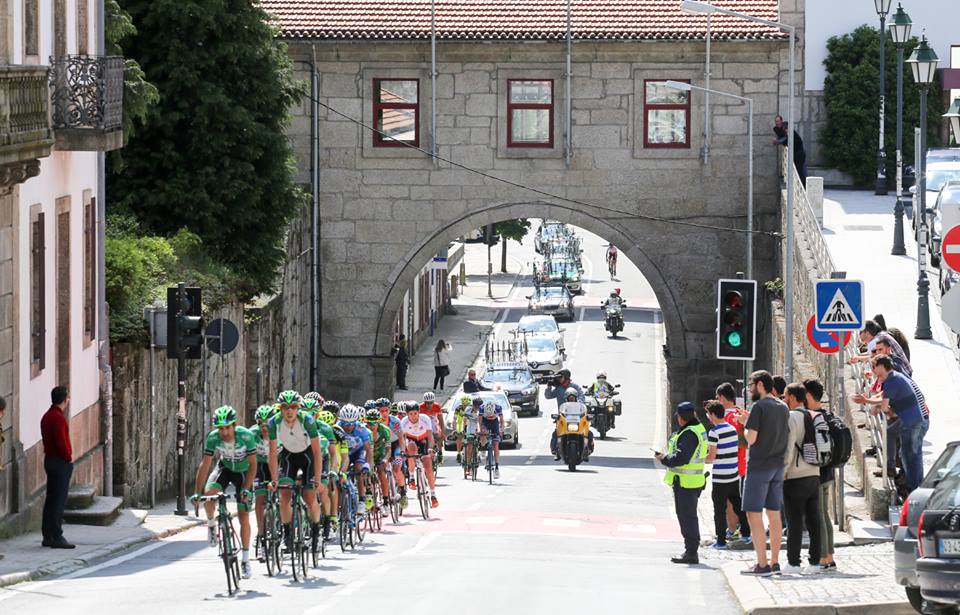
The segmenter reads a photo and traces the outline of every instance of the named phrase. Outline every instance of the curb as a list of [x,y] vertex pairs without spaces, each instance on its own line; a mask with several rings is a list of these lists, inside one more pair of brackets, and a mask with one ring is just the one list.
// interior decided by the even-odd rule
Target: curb
[[0,588],[37,580],[50,576],[57,576],[71,573],[102,562],[117,554],[130,548],[150,541],[163,539],[198,526],[203,522],[191,523],[142,536],[127,538],[115,543],[102,546],[80,557],[63,560],[54,564],[44,565],[29,571],[22,571],[0,575]]
[[729,588],[745,614],[752,615],[874,615],[879,612],[888,615],[915,615],[915,611],[908,602],[891,602],[857,603],[835,605],[825,604],[783,605],[771,605],[771,599],[757,578],[741,575],[740,571],[743,567],[743,562],[729,562],[721,567]]

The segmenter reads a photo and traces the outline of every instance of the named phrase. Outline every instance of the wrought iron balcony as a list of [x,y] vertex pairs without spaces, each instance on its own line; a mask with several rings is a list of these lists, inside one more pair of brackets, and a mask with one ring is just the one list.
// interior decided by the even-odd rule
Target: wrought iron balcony
[[52,87],[52,115],[57,149],[73,151],[109,151],[122,147],[122,106],[124,61],[122,57],[109,56],[69,55],[58,58],[51,58],[50,82]]
[[4,193],[18,183],[39,174],[39,159],[49,155],[53,144],[53,137],[49,112],[48,85],[48,68],[43,66],[0,65],[0,193]]

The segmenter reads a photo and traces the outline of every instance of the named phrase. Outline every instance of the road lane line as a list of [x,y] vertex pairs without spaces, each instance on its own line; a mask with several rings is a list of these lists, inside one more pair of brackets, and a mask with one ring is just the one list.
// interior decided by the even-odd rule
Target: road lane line
[[581,526],[581,521],[575,519],[553,518],[545,518],[541,520],[542,525],[553,527],[578,528]]
[[634,533],[640,533],[651,534],[656,533],[656,528],[654,525],[646,524],[619,524],[616,529],[621,532]]

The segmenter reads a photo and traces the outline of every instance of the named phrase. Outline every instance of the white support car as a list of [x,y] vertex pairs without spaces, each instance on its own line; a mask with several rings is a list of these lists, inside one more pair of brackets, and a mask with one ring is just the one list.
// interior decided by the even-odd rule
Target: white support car
[[[478,395],[485,401],[492,400],[501,406],[504,419],[504,431],[501,442],[502,448],[519,448],[518,417],[518,407],[511,405],[504,391],[482,391],[471,395]],[[443,405],[444,425],[449,426],[455,425],[454,410],[454,404],[459,404],[461,398],[465,395],[461,388]],[[453,430],[447,429],[444,445],[445,450],[454,450],[456,441]]]

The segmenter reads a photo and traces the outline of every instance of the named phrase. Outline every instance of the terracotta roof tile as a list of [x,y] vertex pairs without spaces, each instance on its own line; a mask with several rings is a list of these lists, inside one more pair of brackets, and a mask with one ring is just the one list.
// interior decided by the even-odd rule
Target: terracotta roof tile
[[[338,40],[361,39],[397,40],[429,39],[431,31],[431,1],[425,0],[260,0],[261,6],[278,21],[282,37]],[[436,0],[437,37],[444,40],[471,40],[563,39],[566,34],[566,0]],[[580,40],[696,40],[705,38],[705,16],[679,10],[680,0],[572,0],[571,27],[573,38]],[[712,20],[715,39],[776,39],[785,36],[773,27],[717,14]],[[779,18],[778,0],[713,0],[716,5],[773,21]]]

